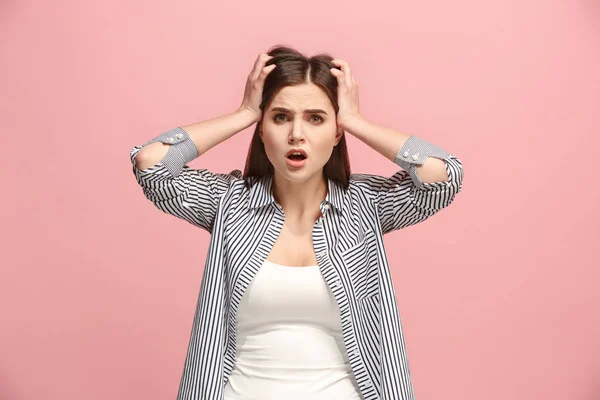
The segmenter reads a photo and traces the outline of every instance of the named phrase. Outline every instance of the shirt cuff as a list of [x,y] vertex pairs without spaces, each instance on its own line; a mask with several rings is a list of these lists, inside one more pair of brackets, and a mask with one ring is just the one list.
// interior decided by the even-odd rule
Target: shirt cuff
[[413,135],[405,143],[396,155],[394,162],[403,169],[408,172],[412,180],[417,187],[421,187],[423,183],[416,173],[417,165],[422,165],[427,157],[435,157],[443,160],[450,156],[450,154],[440,147],[418,137]]
[[143,144],[142,147],[155,142],[160,142],[170,144],[169,148],[164,158],[160,161],[169,171],[174,178],[182,171],[184,165],[185,165],[199,156],[197,148],[195,144],[186,131],[179,127],[177,127],[165,132]]

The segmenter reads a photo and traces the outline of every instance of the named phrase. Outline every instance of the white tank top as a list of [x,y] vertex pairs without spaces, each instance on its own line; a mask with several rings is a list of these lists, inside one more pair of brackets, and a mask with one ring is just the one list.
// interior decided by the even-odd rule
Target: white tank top
[[235,366],[224,389],[224,400],[268,400],[272,399],[299,400],[360,400],[358,386],[350,367],[342,337],[340,313],[337,303],[325,282],[317,265],[300,267],[284,266],[266,260],[245,292],[238,309],[237,320],[237,349]]

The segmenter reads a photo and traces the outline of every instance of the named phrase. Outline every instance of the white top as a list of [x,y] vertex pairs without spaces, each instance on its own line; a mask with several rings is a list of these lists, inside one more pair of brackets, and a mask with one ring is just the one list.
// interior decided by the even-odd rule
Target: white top
[[237,322],[237,348],[235,366],[224,389],[224,400],[267,400],[271,399],[300,400],[330,400],[335,399],[360,400],[359,389],[351,370],[343,341],[339,308],[323,278],[318,265],[301,267],[283,266],[266,260],[245,292],[239,306]]

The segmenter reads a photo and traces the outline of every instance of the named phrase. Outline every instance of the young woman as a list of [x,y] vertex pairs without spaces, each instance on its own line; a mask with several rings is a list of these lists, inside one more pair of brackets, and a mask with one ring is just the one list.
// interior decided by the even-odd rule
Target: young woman
[[[414,396],[400,319],[382,235],[421,222],[450,204],[462,187],[463,169],[459,159],[426,140],[366,121],[359,113],[358,90],[348,62],[324,54],[308,57],[289,47],[279,46],[259,55],[247,80],[243,101],[236,112],[191,125],[176,127],[131,150],[132,169],[147,198],[161,210],[212,233],[189,345],[178,394],[178,400],[304,399],[363,399],[410,400]],[[218,173],[185,165],[211,148],[256,122],[244,170]],[[402,168],[390,177],[367,174],[351,174],[345,138],[347,131]],[[407,252],[407,262],[419,256]]]

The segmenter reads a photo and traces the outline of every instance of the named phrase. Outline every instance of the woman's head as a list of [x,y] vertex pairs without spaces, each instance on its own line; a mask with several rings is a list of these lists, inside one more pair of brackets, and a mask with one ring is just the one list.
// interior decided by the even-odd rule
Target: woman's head
[[[326,53],[307,57],[291,47],[277,46],[268,51],[268,55],[273,56],[265,65],[277,64],[265,79],[260,108],[263,115],[257,125],[251,141],[245,166],[244,177],[247,188],[250,184],[250,179],[275,174],[275,169],[283,178],[295,181],[303,181],[322,171],[323,177],[339,183],[347,189],[350,172],[350,168],[344,132],[337,127],[336,119],[339,108],[337,101],[337,79],[329,70],[338,67],[331,63],[332,57]],[[305,150],[307,157],[303,166],[298,168],[288,165],[287,156],[288,151],[294,148]]]

